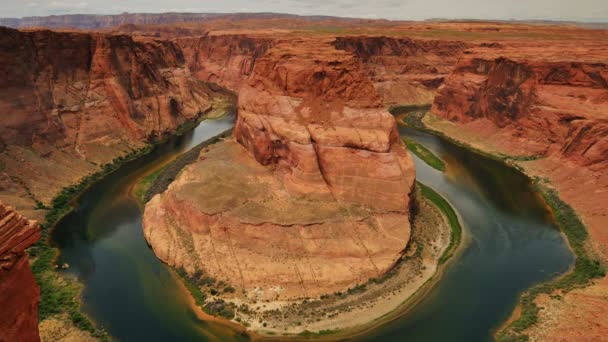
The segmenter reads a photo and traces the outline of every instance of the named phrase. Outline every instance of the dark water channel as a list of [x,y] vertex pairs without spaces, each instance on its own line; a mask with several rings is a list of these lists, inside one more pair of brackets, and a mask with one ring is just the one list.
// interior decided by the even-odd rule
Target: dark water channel
[[413,310],[391,323],[378,329],[363,340],[373,341],[492,341],[494,330],[507,319],[514,308],[519,294],[537,283],[546,281],[567,270],[573,261],[573,257],[559,231],[553,223],[550,213],[526,177],[501,163],[471,152],[436,136],[401,126],[400,133],[425,146],[446,163],[446,171],[442,173],[432,168],[415,156],[417,179],[433,188],[451,203],[464,225],[465,234],[462,251],[448,267],[440,282]]
[[[573,259],[557,229],[553,225],[549,213],[524,176],[497,162],[477,155],[432,135],[401,127],[401,133],[422,144],[444,160],[448,166],[445,174],[435,170],[416,158],[417,179],[432,187],[452,203],[465,227],[464,247],[449,266],[439,284],[409,313],[371,333],[363,340],[376,341],[483,341],[491,339],[493,329],[505,319],[514,307],[519,293],[535,284],[567,270]],[[172,139],[149,154],[124,166],[95,185],[82,196],[75,211],[63,220],[53,234],[54,241],[61,249],[60,263],[67,262],[71,266],[67,272],[79,278],[84,283],[83,310],[118,341],[235,341],[244,339],[241,335],[219,324],[197,318],[175,276],[155,256],[144,240],[141,225],[141,209],[129,195],[130,189],[139,178],[200,143],[233,126],[234,116],[227,116],[221,119],[204,121],[190,133]]]

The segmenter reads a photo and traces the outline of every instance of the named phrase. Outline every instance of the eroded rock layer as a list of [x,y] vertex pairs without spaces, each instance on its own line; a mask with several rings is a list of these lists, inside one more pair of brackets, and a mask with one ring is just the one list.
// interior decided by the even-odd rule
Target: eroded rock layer
[[383,108],[381,100],[372,83],[364,74],[358,61],[351,53],[334,49],[331,39],[276,40],[250,64],[250,71],[235,73],[243,78],[238,91],[238,117],[234,133],[236,142],[224,142],[201,154],[200,160],[187,167],[165,193],[156,196],[147,204],[144,216],[144,232],[155,253],[167,263],[186,270],[190,275],[205,274],[226,282],[244,291],[248,298],[289,299],[312,297],[343,290],[383,274],[390,269],[401,256],[409,240],[411,197],[415,175],[413,161],[399,140],[394,118]]
[[479,49],[477,53],[470,54],[462,58],[455,70],[447,79],[433,105],[433,113],[450,120],[465,123],[480,119],[487,119],[502,130],[509,131],[514,138],[525,138],[526,147],[522,147],[522,154],[556,154],[582,165],[590,165],[608,162],[608,76],[608,64],[593,59],[587,60],[574,56],[554,59],[558,56],[543,56],[541,52],[535,56],[523,56],[513,48],[497,51]]
[[339,49],[351,52],[362,62],[366,75],[371,79],[386,105],[423,104],[432,103],[438,88],[453,69],[463,51],[474,44],[457,41],[427,40],[378,36],[345,36],[335,38],[334,46]]
[[40,228],[38,224],[25,218],[11,208],[0,203],[0,327],[0,341],[22,341],[27,342],[39,341],[38,326],[38,307],[40,290],[36,283],[29,266],[28,256],[25,249],[35,243],[40,237]]
[[21,196],[23,192],[31,195],[29,199],[48,203],[61,188],[78,182],[80,177],[97,170],[99,166],[132,149],[140,147],[149,139],[159,137],[174,130],[177,126],[209,109],[209,90],[206,85],[193,78],[184,64],[184,58],[180,49],[171,42],[94,33],[55,32],[49,31],[22,31],[0,28],[0,89],[0,110],[4,113],[0,120],[0,161],[4,166],[0,181],[2,199],[25,209],[28,205]]
[[144,217],[144,234],[157,256],[167,263],[183,269],[192,276],[210,277],[227,283],[237,289],[235,296],[240,297],[244,291],[248,300],[285,300],[310,297],[341,291],[383,274],[394,266],[408,242],[411,233],[407,213],[378,213],[360,205],[339,202],[328,196],[296,195],[286,188],[281,175],[268,166],[264,166],[255,161],[241,145],[231,140],[213,145],[209,151],[203,151],[198,161],[185,168],[164,194],[155,196],[146,206]]

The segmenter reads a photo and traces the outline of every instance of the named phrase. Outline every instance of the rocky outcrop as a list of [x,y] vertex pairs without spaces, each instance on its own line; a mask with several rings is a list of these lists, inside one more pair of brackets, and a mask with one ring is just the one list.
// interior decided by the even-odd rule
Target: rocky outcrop
[[126,152],[143,146],[148,140],[155,139],[171,132],[182,123],[196,118],[210,107],[208,86],[194,78],[186,67],[182,51],[171,42],[146,39],[135,39],[130,36],[46,31],[22,31],[0,28],[0,72],[3,76],[0,80],[0,109],[4,114],[0,120],[0,160],[8,177],[2,193],[6,201],[17,195],[11,189],[21,189],[46,204],[63,187],[78,182],[79,178]]
[[238,90],[242,82],[251,75],[257,59],[266,53],[276,39],[271,38],[241,35],[221,35],[207,34],[200,37],[177,38],[173,41],[182,49],[189,70],[199,79],[220,84],[234,90]]
[[41,232],[38,224],[25,218],[11,208],[0,203],[0,294],[0,308],[0,341],[39,341],[38,326],[38,316],[39,290],[29,266],[28,256],[25,249],[35,243],[40,237]]
[[580,165],[590,165],[608,162],[608,82],[608,64],[595,62],[528,60],[506,57],[488,58],[478,55],[472,55],[462,59],[453,74],[449,76],[434,102],[432,113],[449,120],[465,123],[480,119],[487,119],[501,129],[511,133],[514,140],[524,138],[528,146],[528,154],[536,154],[545,155],[554,154],[575,162]]
[[424,104],[432,103],[438,88],[452,71],[463,51],[473,44],[456,41],[414,39],[380,36],[345,36],[336,38],[333,44],[336,48],[353,53],[363,64],[365,73],[372,81],[376,89],[381,95],[385,105]]
[[296,41],[274,40],[264,53],[258,54],[245,72],[233,73],[243,78],[239,87],[238,116],[233,141],[224,142],[201,154],[199,160],[186,168],[165,193],[156,196],[147,204],[144,215],[144,234],[157,255],[169,264],[184,269],[192,276],[210,276],[239,288],[234,296],[247,300],[291,300],[341,291],[388,272],[402,255],[410,236],[409,218],[415,174],[413,162],[399,139],[394,119],[382,105],[381,98],[362,71],[360,61],[350,53],[334,49],[331,39],[311,38]]
[[407,211],[412,184],[409,176],[411,165],[399,139],[394,119],[382,106],[381,99],[360,68],[359,62],[350,54],[333,49],[329,41],[303,39],[297,42],[280,42],[255,64],[253,74],[239,92],[239,116],[235,129],[235,137],[263,165],[273,164],[286,171],[286,183],[295,191],[329,191],[337,200],[362,204],[384,210]]

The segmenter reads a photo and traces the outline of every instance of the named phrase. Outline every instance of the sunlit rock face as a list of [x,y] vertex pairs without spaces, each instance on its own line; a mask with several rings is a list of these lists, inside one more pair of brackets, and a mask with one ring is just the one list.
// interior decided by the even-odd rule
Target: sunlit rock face
[[394,119],[386,110],[371,81],[364,75],[359,60],[348,52],[335,49],[330,39],[302,39],[296,42],[275,40],[245,73],[239,72],[243,80],[238,86],[238,116],[233,140],[222,142],[201,153],[198,161],[188,166],[163,194],[155,196],[146,206],[144,217],[144,234],[157,255],[169,264],[184,269],[190,274],[206,274],[239,288],[236,297],[291,300],[341,291],[389,271],[402,255],[410,237],[410,213],[415,174],[413,161],[399,139]]

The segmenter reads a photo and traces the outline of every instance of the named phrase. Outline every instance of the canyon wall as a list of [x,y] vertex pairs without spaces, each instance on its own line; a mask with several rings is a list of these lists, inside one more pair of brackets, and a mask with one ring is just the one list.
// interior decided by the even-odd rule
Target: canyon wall
[[20,341],[29,342],[39,341],[38,326],[38,307],[40,291],[30,270],[28,256],[25,249],[35,243],[40,237],[40,227],[36,222],[28,220],[12,209],[0,203],[0,323],[0,341]]
[[197,79],[217,83],[236,91],[240,89],[241,83],[251,75],[257,59],[263,55],[274,43],[275,39],[268,37],[251,36],[239,34],[229,34],[223,35],[207,34],[200,37],[179,38],[172,41],[183,51],[187,66]]
[[456,41],[413,39],[378,36],[338,36],[333,44],[338,49],[351,52],[363,63],[365,75],[370,78],[382,98],[385,105],[427,104],[432,103],[438,88],[452,71],[463,51],[474,44]]
[[173,131],[182,123],[195,119],[210,108],[210,90],[206,84],[195,79],[186,67],[182,50],[170,42],[116,35],[43,31],[22,31],[0,28],[0,72],[3,76],[0,80],[0,109],[4,114],[0,119],[0,162],[3,166],[0,176],[0,199],[20,209],[32,211],[25,214],[32,218],[37,214],[31,210],[37,200],[47,205],[61,188],[78,182],[81,177],[96,170],[116,157],[143,146],[147,141],[158,138]]
[[487,119],[502,130],[510,132],[514,139],[524,138],[526,146],[521,149],[522,154],[555,155],[572,161],[582,166],[608,163],[608,65],[602,62],[574,60],[555,61],[502,57],[487,57],[473,54],[463,58],[449,77],[435,100],[432,113],[455,122],[467,123],[480,119]]
[[323,191],[324,184],[338,201],[354,202],[386,210],[407,211],[411,182],[406,181],[407,157],[400,141],[394,120],[382,105],[381,98],[370,81],[362,71],[359,61],[350,54],[333,48],[330,40],[300,39],[296,41],[278,41],[255,65],[253,74],[239,90],[239,116],[235,129],[235,136],[238,142],[245,146],[261,164],[275,164],[288,170],[286,181],[289,186],[302,191]]

